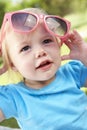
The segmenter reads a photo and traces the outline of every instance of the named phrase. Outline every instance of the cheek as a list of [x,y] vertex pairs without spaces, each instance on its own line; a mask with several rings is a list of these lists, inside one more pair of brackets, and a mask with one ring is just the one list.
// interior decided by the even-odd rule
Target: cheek
[[55,45],[51,45],[50,48],[48,48],[50,52],[51,55],[56,58],[60,58],[60,46],[59,48],[58,44],[53,44]]
[[32,79],[32,76],[35,76],[35,69],[33,63],[24,61],[22,63],[18,64],[17,63],[16,69],[17,67],[17,71],[19,71],[22,76],[26,78]]
[[54,45],[52,48],[51,53],[51,57],[54,61],[55,64],[59,67],[61,63],[61,54],[60,47],[58,45]]
[[[32,60],[28,58],[29,59],[26,58],[22,59],[24,58],[20,59],[20,57],[16,62],[15,64],[17,69],[19,69],[17,70],[21,72],[19,73],[24,73],[22,72],[26,73],[31,72],[29,71],[34,70],[34,64]],[[26,59],[27,59],[27,60],[26,61]]]

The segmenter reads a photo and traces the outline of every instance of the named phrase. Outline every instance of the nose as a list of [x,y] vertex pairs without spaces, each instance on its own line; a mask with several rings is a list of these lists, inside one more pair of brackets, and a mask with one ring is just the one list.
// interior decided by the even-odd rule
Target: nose
[[43,57],[47,55],[46,51],[42,49],[41,49],[37,51],[35,55],[35,58],[39,58]]

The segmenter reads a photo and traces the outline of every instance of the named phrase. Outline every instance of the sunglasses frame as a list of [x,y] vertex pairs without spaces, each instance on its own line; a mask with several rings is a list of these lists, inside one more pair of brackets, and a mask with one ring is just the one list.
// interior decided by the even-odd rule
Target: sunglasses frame
[[[1,29],[1,39],[3,39],[5,35],[4,28],[7,21],[9,21],[10,24],[12,29],[16,32],[21,33],[29,33],[35,30],[37,27],[40,21],[40,19],[42,19],[45,27],[47,31],[51,34],[56,36],[60,38],[62,42],[63,41],[66,40],[67,37],[70,29],[71,23],[67,20],[63,18],[62,18],[59,16],[53,15],[49,15],[39,14],[39,15],[34,13],[23,11],[17,11],[13,12],[7,13],[4,15],[4,17]],[[35,18],[36,16],[36,21],[37,19],[36,24],[32,30],[26,31],[22,31],[18,30],[13,27],[11,19],[12,17],[12,15],[16,14],[20,13],[22,13],[20,14],[25,13],[30,14],[34,16]],[[66,23],[67,29],[67,31],[64,36],[60,36],[56,34],[48,28],[47,24],[46,23],[46,18],[51,18],[51,17],[55,18],[59,18],[61,20]]]

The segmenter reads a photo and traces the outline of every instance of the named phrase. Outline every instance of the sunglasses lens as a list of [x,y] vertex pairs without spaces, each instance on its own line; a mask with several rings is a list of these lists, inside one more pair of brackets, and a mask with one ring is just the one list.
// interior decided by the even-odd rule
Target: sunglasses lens
[[46,23],[50,31],[54,32],[56,35],[60,36],[64,36],[67,32],[67,26],[66,22],[61,19],[57,17],[47,17],[46,19]]
[[14,30],[15,29],[19,31],[24,31],[22,32],[30,31],[34,28],[37,22],[37,18],[33,15],[28,13],[16,13],[12,15],[11,20]]

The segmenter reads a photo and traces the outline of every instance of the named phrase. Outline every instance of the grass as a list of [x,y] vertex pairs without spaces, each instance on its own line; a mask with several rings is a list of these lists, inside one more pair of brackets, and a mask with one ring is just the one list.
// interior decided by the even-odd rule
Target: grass
[[17,123],[15,119],[13,118],[5,120],[4,121],[0,123],[1,126],[4,126],[14,128],[19,128]]
[[[87,39],[87,12],[84,14],[75,14],[77,15],[73,14],[69,15],[64,18],[67,18],[70,22],[71,20],[72,26],[71,24],[72,28],[71,29],[75,28],[75,29],[79,31],[79,32],[86,41]],[[8,75],[8,72],[6,73],[1,76],[0,77],[0,84],[3,85],[4,85],[8,83],[17,82],[21,80],[21,76],[14,72],[12,72],[12,76],[10,77]],[[0,125],[7,126],[11,127],[18,128],[18,125],[15,119],[13,118],[6,120],[0,123]],[[61,50],[61,53],[64,54],[69,53],[69,50],[64,44]],[[87,94],[87,89],[83,88],[83,92],[84,90]],[[63,64],[67,62],[68,61],[64,61],[64,62],[61,63]],[[13,76],[15,77],[13,79],[11,78]],[[1,59],[0,61],[1,63]]]

